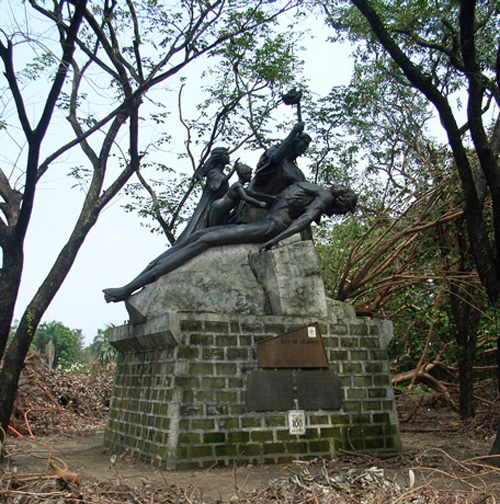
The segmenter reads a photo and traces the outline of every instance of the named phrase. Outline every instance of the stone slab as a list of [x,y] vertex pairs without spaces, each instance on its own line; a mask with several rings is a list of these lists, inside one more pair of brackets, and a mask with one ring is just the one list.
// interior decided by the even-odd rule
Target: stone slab
[[168,312],[183,311],[223,313],[235,313],[255,315],[302,316],[324,317],[328,315],[328,307],[318,261],[312,241],[296,241],[266,252],[259,252],[257,245],[230,245],[209,249],[180,267],[147,286],[127,300],[126,307],[132,324],[139,324]]
[[185,311],[230,313],[263,314],[268,313],[264,291],[250,268],[248,256],[258,251],[258,247],[250,245],[216,247],[206,251],[170,273],[161,277],[155,282],[129,298],[127,308],[132,321],[140,314],[147,319],[161,315],[168,311]]
[[153,318],[137,325],[130,324],[114,327],[110,330],[110,334],[109,338],[110,344],[120,352],[137,352],[160,348],[168,348],[177,344],[180,333],[179,322],[177,314],[173,313],[166,313],[159,317]]
[[343,402],[342,391],[337,373],[332,370],[297,370],[297,396],[299,409],[311,410],[324,409],[322,410],[341,409]]
[[294,399],[293,378],[292,371],[284,370],[271,371],[269,370],[255,370],[248,375],[246,402],[246,408],[250,411],[280,411],[293,409],[294,404]]
[[284,245],[265,253],[250,255],[250,265],[255,275],[263,287],[270,304],[272,314],[282,316],[304,316],[311,315],[319,317],[324,317],[328,315],[328,307],[321,273],[313,241],[307,240]]

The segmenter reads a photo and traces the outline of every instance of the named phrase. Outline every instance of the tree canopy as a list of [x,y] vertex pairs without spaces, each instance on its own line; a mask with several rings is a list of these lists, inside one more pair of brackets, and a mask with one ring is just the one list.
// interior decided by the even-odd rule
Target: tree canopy
[[[438,116],[445,133],[460,179],[465,201],[465,219],[470,243],[478,272],[491,300],[497,301],[500,294],[500,272],[496,259],[499,255],[500,205],[498,151],[500,139],[500,122],[496,108],[500,104],[499,75],[498,25],[500,9],[494,2],[486,3],[472,1],[426,2],[415,1],[395,2],[355,0],[351,2],[319,2],[338,37],[346,37],[358,45],[358,57],[366,69],[375,68],[380,79],[375,79],[374,84],[390,82],[398,84],[398,90],[410,86],[431,106]],[[487,189],[492,199],[492,214],[483,206]],[[378,103],[380,94],[376,92],[374,101]]]
[[[0,279],[0,353],[2,360],[0,375],[0,424],[7,426],[20,369],[41,318],[69,272],[83,243],[102,211],[128,182],[156,145],[141,134],[147,121],[161,122],[170,112],[159,107],[155,89],[163,89],[167,83],[195,61],[203,59],[207,68],[219,66],[223,59],[233,57],[232,46],[243,46],[257,40],[252,50],[267,51],[281,41],[272,28],[281,14],[288,12],[292,15],[297,4],[294,0],[254,2],[217,0],[213,2],[186,1],[174,5],[153,0],[121,3],[111,1],[61,0],[49,3],[34,1],[16,7],[16,18],[9,24],[7,18],[3,19],[0,54],[4,69],[1,82],[3,106],[0,132],[5,153],[0,172],[0,245],[2,249],[2,265]],[[84,200],[70,236],[22,315],[10,345],[6,347],[23,272],[25,238],[31,222],[34,200],[42,180],[61,163],[84,189]],[[257,64],[266,61],[261,58],[256,61],[255,74],[260,73],[259,86],[279,86],[280,75]],[[250,95],[249,89],[235,90],[235,99]]]
[[[500,217],[498,183],[500,172],[498,161],[500,134],[499,100],[500,58],[498,35],[500,8],[495,2],[455,1],[434,2],[406,1],[397,2],[353,0],[348,1],[317,1],[332,29],[332,40],[349,40],[354,46],[355,71],[349,87],[333,89],[318,113],[318,123],[329,141],[319,153],[323,159],[333,159],[317,175],[326,178],[337,175],[339,167],[361,163],[365,189],[369,185],[375,198],[365,195],[365,218],[353,248],[344,252],[351,273],[338,276],[338,291],[354,296],[368,308],[390,308],[390,293],[396,293],[399,286],[414,286],[417,281],[434,288],[431,329],[445,307],[435,310],[444,288],[448,299],[448,314],[453,317],[457,343],[462,349],[460,360],[461,387],[469,387],[468,402],[472,398],[470,384],[481,312],[485,307],[476,272],[494,308],[498,306],[500,271],[498,265]],[[410,296],[406,301],[398,294],[395,307],[416,306]],[[444,144],[435,139],[437,127],[444,133]],[[433,115],[440,121],[429,127]],[[423,292],[412,287],[410,293]],[[462,410],[466,416],[474,410]],[[338,147],[332,154],[331,145]]]
[[[81,331],[77,329],[71,329],[60,322],[54,321],[41,323],[36,332],[31,345],[40,352],[47,355],[53,368],[58,366],[66,367],[76,363],[79,353],[82,349],[82,339]],[[52,346],[53,355],[49,356],[50,350]]]

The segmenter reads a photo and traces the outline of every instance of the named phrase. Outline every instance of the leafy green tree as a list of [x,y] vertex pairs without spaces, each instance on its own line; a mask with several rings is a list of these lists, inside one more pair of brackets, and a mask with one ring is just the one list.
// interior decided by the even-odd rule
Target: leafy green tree
[[32,346],[42,353],[46,353],[49,342],[52,342],[54,349],[54,356],[53,367],[57,366],[66,367],[77,362],[79,353],[82,349],[82,343],[81,330],[73,330],[64,325],[60,322],[54,321],[41,323],[36,332],[32,342]]
[[[465,221],[473,255],[478,272],[491,300],[496,303],[500,294],[500,271],[495,259],[498,255],[500,222],[500,194],[498,153],[500,141],[500,121],[492,108],[493,104],[500,105],[500,98],[497,59],[498,52],[497,29],[500,16],[500,7],[495,3],[484,4],[473,1],[429,3],[417,1],[395,2],[352,0],[352,2],[319,2],[327,14],[328,20],[340,36],[345,36],[358,45],[360,54],[369,67],[376,67],[380,70],[377,85],[385,85],[388,80],[410,86],[437,111],[459,174],[465,202]],[[486,189],[491,194],[492,214],[483,206]],[[465,99],[467,104],[463,112],[459,102]],[[475,157],[469,155],[469,144],[474,148]]]
[[102,364],[107,364],[114,361],[116,357],[116,350],[110,343],[109,339],[110,331],[113,325],[109,325],[104,329],[98,329],[98,334],[94,338],[92,343],[89,347],[92,357]]
[[[176,3],[147,0],[120,2],[105,0],[56,0],[50,3],[34,0],[20,7],[16,3],[2,4],[2,8],[16,9],[13,22],[8,26],[8,16],[2,16],[0,55],[3,66],[0,84],[2,97],[6,97],[0,128],[4,153],[12,152],[11,165],[5,159],[0,174],[0,245],[3,251],[0,284],[0,426],[7,427],[11,413],[17,383],[24,359],[42,317],[70,270],[85,239],[103,210],[128,182],[152,149],[150,139],[143,139],[141,133],[145,124],[168,112],[155,108],[159,101],[153,91],[162,87],[194,62],[203,59],[206,66],[220,64],[218,49],[247,35],[256,39],[266,37],[279,15],[294,8],[299,2],[265,0],[249,4],[246,0],[202,2],[191,0]],[[84,191],[84,200],[71,235],[21,317],[13,339],[6,347],[23,272],[25,238],[31,222],[34,200],[40,183],[62,158],[74,167],[68,171]],[[61,121],[69,121],[69,127],[61,127]]]
[[[185,137],[184,142],[185,152],[179,153],[180,158],[188,158],[191,176],[205,160],[212,146],[222,140],[232,155],[244,146],[245,149],[265,149],[274,141],[269,124],[273,123],[272,114],[280,102],[283,90],[298,79],[302,63],[295,52],[302,34],[298,29],[260,39],[247,34],[233,39],[233,43],[221,46],[214,52],[222,63],[203,71],[201,82],[208,81],[209,85],[200,85],[207,99],[196,106],[196,116],[188,117],[184,110],[186,100],[182,86],[178,97],[178,119]],[[177,174],[173,167],[159,162],[153,162],[150,166],[158,172],[154,179],[149,179],[137,170],[138,182],[129,184],[125,189],[130,201],[125,206],[126,211],[135,212],[145,219],[145,226],[150,228],[152,232],[163,232],[172,245],[175,241],[175,236],[178,225],[184,222],[192,212],[191,195],[198,195],[201,183],[188,176]],[[164,184],[165,177],[173,179],[176,183]],[[201,150],[201,156],[195,153]]]
[[[415,0],[388,2],[381,0],[364,0],[338,1],[320,0],[316,3],[321,6],[338,38],[346,38],[356,45],[360,69],[375,70],[372,87],[377,103],[380,95],[375,89],[395,85],[397,90],[412,89],[424,102],[423,110],[436,112],[446,135],[449,149],[460,180],[464,201],[464,219],[470,255],[491,303],[497,306],[500,295],[500,269],[498,260],[500,248],[500,166],[498,157],[500,142],[500,119],[497,111],[500,100],[500,55],[498,37],[500,6],[497,2],[477,2],[473,0],[430,2]],[[495,453],[500,453],[500,429],[494,448]],[[363,99],[372,101],[370,94],[364,94]]]
[[326,274],[328,288],[334,291],[340,299],[350,299],[362,315],[381,315],[394,321],[397,327],[396,338],[392,346],[394,358],[411,363],[418,369],[430,359],[442,358],[445,347],[457,348],[460,389],[460,413],[465,419],[474,416],[474,388],[473,371],[479,323],[486,301],[478,276],[471,267],[470,248],[464,239],[462,198],[454,199],[450,188],[457,183],[451,175],[433,189],[410,202],[408,206],[388,207],[374,219],[360,215],[348,226],[336,226],[318,247],[323,270],[335,272],[335,276]]

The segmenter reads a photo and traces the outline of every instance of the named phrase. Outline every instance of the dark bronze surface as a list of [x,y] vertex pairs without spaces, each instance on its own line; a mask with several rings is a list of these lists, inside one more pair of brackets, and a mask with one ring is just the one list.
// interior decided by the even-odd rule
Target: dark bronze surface
[[247,398],[246,403],[248,411],[280,411],[293,409],[294,405],[294,396],[292,371],[282,370],[273,371],[267,370],[254,370],[248,375],[247,390]]
[[331,370],[297,370],[297,391],[298,405],[299,409],[309,410],[322,409],[330,410],[331,409],[340,409],[343,401],[342,396],[342,392],[337,374]]
[[318,324],[314,323],[291,332],[286,333],[266,341],[262,342],[257,345],[257,351],[258,367],[263,368],[324,368],[328,367],[328,361]]
[[[306,177],[295,163],[296,159],[306,151],[312,137],[304,132],[305,124],[300,120],[281,143],[268,149],[262,156],[248,187],[244,187],[249,179],[241,179],[239,187],[230,188],[223,168],[229,161],[229,154],[226,148],[215,148],[201,169],[195,171],[195,179],[207,178],[202,198],[183,232],[171,247],[155,259],[132,281],[121,287],[104,289],[105,302],[117,302],[127,300],[134,292],[176,269],[207,250],[221,245],[260,244],[259,251],[269,250],[282,240],[301,232],[303,238],[311,239],[310,224],[314,221],[319,222],[321,215],[345,214],[355,209],[357,195],[350,189],[340,185],[332,185],[328,189],[306,181]],[[300,92],[288,93],[287,102],[300,104]],[[213,223],[229,223],[222,226],[207,226],[213,209]]]

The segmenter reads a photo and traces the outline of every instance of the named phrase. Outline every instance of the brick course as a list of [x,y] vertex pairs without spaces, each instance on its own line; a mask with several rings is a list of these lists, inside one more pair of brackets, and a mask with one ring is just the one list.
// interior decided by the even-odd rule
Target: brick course
[[[399,432],[386,352],[381,337],[388,327],[386,321],[340,318],[332,315],[331,319],[204,313],[176,313],[175,330],[171,329],[178,344],[164,348],[146,348],[142,341],[142,351],[137,351],[137,342],[131,341],[129,350],[125,341],[120,341],[115,383],[104,442],[116,452],[127,450],[134,457],[151,461],[156,465],[173,469],[204,468],[214,464],[227,465],[235,462],[268,463],[332,456],[339,449],[366,451],[392,451],[400,449]],[[331,369],[338,373],[344,400],[342,409],[306,411],[306,432],[305,436],[289,435],[288,412],[248,412],[245,406],[247,375],[257,367],[256,343],[315,322],[319,323]]]

